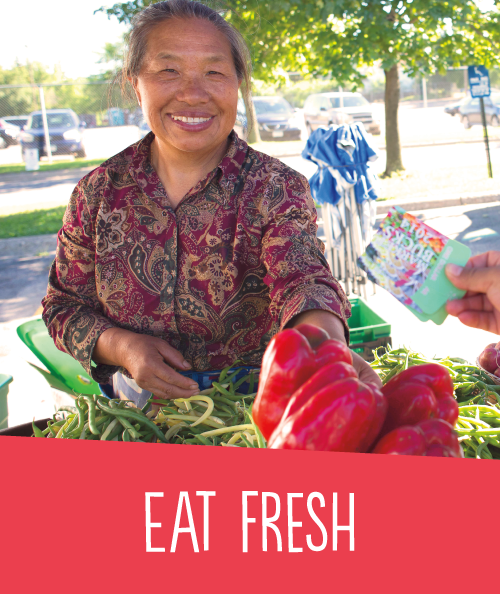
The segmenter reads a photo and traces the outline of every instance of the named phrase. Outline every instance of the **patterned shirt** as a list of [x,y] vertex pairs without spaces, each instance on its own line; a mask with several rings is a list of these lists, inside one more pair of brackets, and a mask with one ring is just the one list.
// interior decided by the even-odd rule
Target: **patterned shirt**
[[117,327],[162,338],[182,353],[196,371],[221,369],[239,359],[246,365],[259,365],[269,340],[295,316],[304,311],[316,309],[332,312],[342,320],[348,334],[346,319],[350,314],[350,305],[338,282],[332,277],[323,254],[324,246],[317,238],[316,212],[306,178],[276,159],[254,150],[232,132],[227,153],[217,167],[187,193],[176,209],[172,208],[165,190],[150,160],[150,147],[154,137],[153,132],[105,162],[80,180],[71,196],[58,237],[57,253],[50,272],[47,296],[43,300],[43,318],[57,347],[77,359],[96,381],[104,384],[116,370],[127,374],[125,369],[92,363],[92,352],[99,337],[107,329]]

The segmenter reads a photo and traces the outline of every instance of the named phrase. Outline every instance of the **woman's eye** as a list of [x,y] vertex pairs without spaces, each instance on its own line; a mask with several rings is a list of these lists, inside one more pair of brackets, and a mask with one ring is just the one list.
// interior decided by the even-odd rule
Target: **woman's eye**
[[173,69],[164,69],[163,71],[166,72],[173,73],[177,72]]
[[209,71],[208,74],[212,74],[221,75],[222,73],[215,71]]

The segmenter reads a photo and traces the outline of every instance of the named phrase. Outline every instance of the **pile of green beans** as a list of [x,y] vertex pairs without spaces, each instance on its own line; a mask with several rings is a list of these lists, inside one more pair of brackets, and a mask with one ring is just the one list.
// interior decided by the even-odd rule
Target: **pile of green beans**
[[[221,372],[217,382],[213,382],[212,387],[192,397],[172,400],[150,399],[142,409],[137,408],[131,401],[111,399],[100,396],[81,395],[75,399],[75,407],[65,407],[56,413],[45,430],[41,430],[33,423],[33,437],[114,441],[125,441],[207,445],[233,447],[266,447],[265,441],[252,419],[251,407],[256,395],[253,391],[255,384],[255,378],[253,373],[233,382],[240,370],[236,370],[229,375],[229,366]],[[248,395],[237,391],[243,383],[249,383]]]
[[459,417],[455,428],[462,446],[465,457],[470,458],[500,459],[500,387],[480,368],[462,359],[450,357],[429,359],[407,348],[385,350],[381,355],[379,348],[375,353],[375,358],[371,365],[378,374],[384,384],[401,371],[415,365],[430,363],[436,363],[445,366],[448,370],[453,380],[454,386],[454,394],[459,406]]

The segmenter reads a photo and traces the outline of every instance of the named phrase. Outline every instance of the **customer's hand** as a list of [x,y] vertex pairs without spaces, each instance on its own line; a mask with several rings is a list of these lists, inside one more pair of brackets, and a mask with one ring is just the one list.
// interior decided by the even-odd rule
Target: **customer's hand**
[[157,397],[170,399],[177,398],[187,398],[199,393],[199,387],[193,380],[182,375],[174,369],[186,370],[190,369],[190,365],[179,352],[162,339],[140,334],[117,328],[112,328],[104,332],[97,341],[93,356],[95,362],[125,367],[139,387],[152,393]]
[[472,257],[464,268],[449,264],[446,268],[447,277],[454,286],[467,292],[464,298],[447,302],[446,308],[449,314],[458,317],[463,324],[472,327],[489,331],[496,334],[500,334],[500,251],[492,251]]

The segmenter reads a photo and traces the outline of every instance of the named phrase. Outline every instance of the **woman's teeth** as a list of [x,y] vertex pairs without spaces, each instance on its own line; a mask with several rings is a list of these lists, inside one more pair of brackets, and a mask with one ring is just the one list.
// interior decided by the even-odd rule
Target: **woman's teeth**
[[181,122],[191,124],[193,125],[205,122],[210,120],[211,118],[192,117],[176,116],[171,116],[173,120],[179,121],[183,121]]

